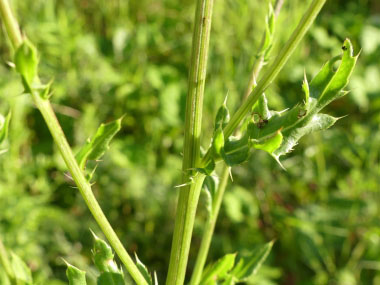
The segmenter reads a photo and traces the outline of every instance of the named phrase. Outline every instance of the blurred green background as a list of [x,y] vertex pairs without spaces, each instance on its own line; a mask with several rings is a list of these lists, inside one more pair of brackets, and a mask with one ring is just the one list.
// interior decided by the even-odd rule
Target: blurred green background
[[[95,174],[93,189],[104,211],[130,253],[137,252],[140,259],[164,281],[168,264],[177,193],[175,186],[180,183],[185,101],[195,1],[155,0],[12,0],[12,5],[24,32],[38,48],[41,59],[40,69],[42,80],[54,79],[54,108],[71,145],[77,150],[96,130],[99,124],[125,115],[121,132],[117,135]],[[247,163],[233,169],[234,183],[229,184],[217,225],[208,261],[215,260],[227,253],[247,251],[259,243],[276,239],[272,253],[259,274],[246,284],[322,284],[380,284],[380,2],[376,0],[329,0],[325,6],[315,24],[276,81],[267,92],[270,106],[277,110],[288,109],[302,99],[301,87],[304,69],[310,80],[328,58],[339,54],[343,40],[348,36],[361,54],[349,86],[350,94],[328,107],[327,113],[344,117],[331,129],[304,138],[294,152],[283,159],[284,171],[264,152],[256,151]],[[0,32],[0,113],[5,114],[10,108],[13,114],[6,154],[0,155],[0,235],[6,246],[23,258],[32,270],[34,279],[41,284],[66,284],[65,267],[61,257],[87,271],[94,282],[94,272],[90,254],[92,239],[89,229],[100,232],[73,183],[64,174],[67,170],[38,111],[34,108],[29,95],[23,95],[19,77],[6,63],[11,60],[12,51],[3,28]],[[263,30],[268,1],[228,0],[215,2],[208,71],[205,94],[203,147],[210,142],[213,118],[227,91],[230,110],[236,110],[246,86],[254,58]],[[293,30],[310,0],[286,0],[276,30],[274,57]],[[202,196],[195,227],[189,267],[191,271],[198,248],[206,215],[204,200]]]

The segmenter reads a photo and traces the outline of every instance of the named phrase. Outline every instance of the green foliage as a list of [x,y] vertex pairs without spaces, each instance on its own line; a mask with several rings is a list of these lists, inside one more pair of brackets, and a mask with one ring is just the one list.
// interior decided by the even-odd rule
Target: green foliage
[[8,135],[9,125],[11,117],[11,112],[8,112],[7,116],[5,118],[4,116],[0,114],[0,144],[1,144],[7,139]]
[[25,84],[29,91],[29,88],[34,82],[37,75],[38,61],[37,50],[29,40],[25,39],[22,43],[17,49],[15,53],[14,58],[16,69],[21,75]]
[[67,266],[66,275],[69,281],[69,285],[85,285],[87,284],[86,279],[86,273],[83,271],[79,269],[68,263],[66,263]]
[[252,275],[256,274],[259,269],[265,261],[271,250],[274,242],[272,241],[260,247],[255,250],[247,257],[242,257],[238,262],[232,271],[231,274],[238,282],[242,282],[246,280]]
[[202,278],[200,284],[234,284],[243,282],[247,281],[247,279],[256,274],[268,256],[271,250],[273,245],[273,241],[272,241],[264,245],[258,247],[254,250],[248,255],[244,257],[240,257],[239,261],[235,263],[236,254],[228,254],[221,258],[213,264],[207,266],[202,274]]
[[15,280],[17,285],[24,285],[33,284],[32,275],[31,276],[31,271],[29,268],[21,258],[13,252],[11,252],[10,259],[10,261],[14,276],[14,280]]
[[[158,279],[163,281],[166,271],[176,194],[182,189],[172,190],[177,185],[181,159],[184,105],[194,3],[190,1],[107,1],[50,1],[36,0],[32,1],[10,1],[22,22],[22,29],[38,48],[41,58],[39,69],[42,79],[54,77],[53,106],[71,145],[80,148],[85,140],[95,134],[100,123],[125,115],[121,134],[113,138],[111,147],[97,169],[94,191],[119,236],[149,267],[157,270]],[[378,262],[380,255],[378,220],[379,150],[380,79],[378,60],[380,55],[378,9],[377,1],[340,1],[329,1],[309,34],[273,85],[265,91],[270,110],[282,110],[307,101],[300,90],[305,68],[309,79],[320,70],[320,64],[341,51],[341,41],[347,36],[351,38],[354,48],[362,51],[347,88],[348,94],[326,106],[324,113],[336,118],[348,115],[326,131],[304,136],[291,154],[280,157],[287,172],[282,171],[266,152],[256,151],[243,166],[233,167],[234,184],[227,191],[208,260],[216,260],[227,252],[243,251],[259,243],[276,238],[276,244],[267,263],[246,284],[279,284],[289,282],[296,284],[326,284],[355,279],[356,284],[376,284],[379,280]],[[88,238],[87,227],[97,228],[73,186],[61,173],[67,171],[37,111],[31,107],[30,97],[21,95],[23,89],[18,78],[4,64],[0,66],[0,113],[5,115],[11,106],[12,118],[8,135],[8,151],[0,156],[0,232],[6,245],[17,253],[31,269],[35,284],[67,284],[61,256],[87,272],[87,283],[97,284],[91,254],[92,239]],[[253,58],[261,39],[267,6],[255,1],[215,2],[211,46],[204,109],[203,130],[211,135],[202,136],[203,146],[208,146],[214,125],[214,116],[228,89],[228,106],[232,113],[241,102],[241,94],[245,89]],[[271,55],[277,53],[308,1],[286,1],[276,24],[276,32]],[[193,239],[197,245],[206,212],[201,201]],[[0,51],[2,61],[15,61],[4,39]],[[198,247],[191,248],[192,257],[196,255]]]
[[103,156],[105,152],[109,149],[109,144],[112,139],[115,135],[121,128],[121,122],[123,117],[106,124],[101,124],[96,133],[92,138],[93,139],[88,139],[86,143],[80,150],[77,154],[76,157],[78,163],[81,168],[84,169],[86,164],[87,160],[97,160]]
[[225,279],[228,275],[228,273],[233,267],[235,263],[235,260],[236,254],[228,254],[221,258],[213,264],[208,266],[204,271],[202,275],[201,284],[215,284],[216,281]]

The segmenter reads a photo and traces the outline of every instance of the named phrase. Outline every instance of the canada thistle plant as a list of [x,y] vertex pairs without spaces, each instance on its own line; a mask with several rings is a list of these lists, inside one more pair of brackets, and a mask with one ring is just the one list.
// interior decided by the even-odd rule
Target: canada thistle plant
[[[231,168],[246,161],[254,151],[265,151],[281,165],[281,157],[292,151],[302,137],[316,131],[326,130],[339,119],[321,112],[325,107],[346,94],[345,89],[358,57],[354,55],[352,43],[347,38],[342,44],[342,54],[329,60],[310,81],[305,75],[300,93],[303,97],[298,104],[289,109],[281,111],[270,110],[264,91],[270,86],[308,30],[324,4],[326,0],[314,0],[284,47],[256,83],[262,68],[271,61],[271,53],[275,37],[276,15],[274,11],[278,11],[283,1],[277,1],[275,9],[270,6],[266,20],[262,40],[245,94],[243,103],[231,117],[225,101],[219,109],[215,117],[212,139],[206,152],[201,156],[200,144],[203,96],[206,73],[213,4],[213,0],[198,0],[196,10],[189,78],[189,88],[186,105],[186,127],[183,166],[184,173],[179,190],[179,196],[173,241],[168,274],[166,284],[184,284],[192,232],[198,201],[202,187],[207,195],[208,218],[205,227],[201,245],[190,284],[233,284],[244,282],[252,275],[256,273],[270,252],[273,245],[272,240],[245,255],[230,253],[205,267],[205,264],[214,229]],[[15,50],[13,60],[15,69],[20,75],[25,92],[30,95],[43,117],[48,127],[73,179],[109,244],[94,234],[93,261],[98,271],[97,284],[124,284],[127,276],[114,260],[114,249],[131,278],[138,284],[158,284],[157,275],[148,270],[135,254],[135,259],[131,258],[108,222],[91,190],[91,179],[96,167],[90,169],[87,165],[87,161],[100,159],[107,150],[112,139],[122,126],[122,118],[101,125],[97,131],[74,156],[50,104],[53,85],[53,81],[42,83],[37,73],[40,57],[37,50],[30,40],[21,35],[17,22],[11,12],[7,0],[0,0],[0,12],[12,46]],[[18,284],[33,284],[30,271],[20,258],[13,253],[9,254],[0,241],[0,260],[11,283]],[[85,272],[66,262],[69,284],[76,285],[87,284]],[[7,116],[0,115],[0,154],[6,150],[7,133],[11,116],[9,111]],[[223,169],[220,174],[215,170],[218,163],[224,164]]]

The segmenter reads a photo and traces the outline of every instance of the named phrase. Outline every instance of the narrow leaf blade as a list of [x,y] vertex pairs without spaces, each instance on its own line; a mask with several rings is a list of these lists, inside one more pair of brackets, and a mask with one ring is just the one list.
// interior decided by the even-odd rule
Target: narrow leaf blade
[[106,124],[101,124],[93,138],[88,141],[76,155],[76,159],[81,169],[84,169],[87,160],[96,160],[103,156],[105,152],[109,149],[109,144],[112,139],[121,128],[121,124],[122,118],[117,119],[117,120],[110,122]]
[[272,248],[274,241],[272,241],[262,246],[258,249],[251,253],[248,257],[244,257],[240,259],[238,263],[233,270],[231,274],[240,282],[242,282],[252,275],[257,273],[261,266],[264,262],[269,254]]

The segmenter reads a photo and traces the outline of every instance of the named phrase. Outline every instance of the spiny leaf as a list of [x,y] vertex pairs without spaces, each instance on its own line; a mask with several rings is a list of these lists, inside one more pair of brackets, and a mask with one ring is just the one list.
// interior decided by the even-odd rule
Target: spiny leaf
[[24,39],[22,43],[17,49],[14,56],[14,60],[16,67],[16,69],[21,75],[26,84],[30,87],[32,84],[37,74],[38,61],[37,50],[33,45],[28,39]]
[[241,258],[237,264],[234,268],[231,273],[239,282],[243,282],[252,275],[257,273],[257,272],[266,259],[270,252],[272,248],[274,241],[272,241],[260,247],[256,250],[252,252],[249,256]]
[[139,270],[142,274],[144,278],[148,283],[149,285],[153,285],[152,277],[151,276],[147,268],[139,259],[136,253],[135,252],[136,264],[136,265]]
[[[250,138],[256,143],[262,144],[281,130],[283,137],[281,145],[272,155],[278,160],[280,156],[289,152],[298,142],[301,137],[314,131],[327,129],[335,123],[337,119],[327,115],[318,114],[326,105],[344,95],[343,89],[347,84],[350,76],[357,60],[357,56],[353,56],[353,49],[349,39],[344,42],[343,56],[332,59],[325,64],[309,85],[305,76],[303,87],[305,102],[297,105],[288,111],[279,113],[277,112],[271,112],[271,117],[264,125],[262,122],[251,122],[248,127],[248,131]],[[336,61],[341,60],[339,67],[335,71],[333,68]]]
[[220,127],[216,130],[215,130],[212,142],[212,153],[215,158],[216,156],[216,158],[221,156],[221,152],[224,146],[224,135],[223,131],[221,127]]
[[4,142],[7,138],[8,134],[9,125],[11,117],[11,113],[10,111],[4,119],[4,116],[0,114],[0,144]]
[[100,157],[104,155],[105,151],[109,149],[109,144],[112,139],[119,130],[120,130],[122,117],[107,124],[101,124],[93,138],[88,140],[87,142],[76,155],[76,159],[81,169],[84,169],[87,160],[96,160],[100,158]]
[[86,272],[81,270],[65,261],[65,262],[67,266],[66,275],[69,281],[69,285],[86,285],[86,276],[85,278]]
[[222,157],[226,164],[230,166],[236,165],[240,164],[248,159],[249,154],[248,135],[246,134],[241,138],[239,139],[234,137],[230,137],[227,141],[225,141],[224,147],[222,153]]
[[323,130],[327,129],[333,125],[338,119],[328,115],[324,114],[315,114],[311,119],[305,126],[301,127],[294,127],[284,132],[284,139],[282,145],[273,153],[276,158],[278,158],[283,155],[291,151],[295,145],[296,145],[300,138],[315,131]]
[[104,272],[100,274],[100,275],[97,279],[97,285],[125,285],[124,278],[122,274],[121,273],[111,272]]
[[222,106],[218,109],[215,120],[215,125],[214,130],[221,128],[223,129],[226,126],[230,119],[230,116],[229,111],[226,105],[227,97],[227,95]]
[[228,273],[233,267],[235,263],[235,259],[236,255],[235,253],[233,254],[228,254],[221,258],[213,264],[208,266],[203,272],[200,284],[216,284],[217,279],[218,280],[222,280],[226,277]]
[[209,215],[211,215],[213,211],[212,205],[213,201],[216,192],[217,186],[218,188],[219,181],[217,176],[207,176],[204,181],[203,184],[203,188],[205,192],[206,196],[206,208],[208,212]]
[[21,258],[13,252],[12,251],[10,256],[11,260],[11,266],[15,276],[14,276],[17,282],[17,284],[32,284],[33,282],[32,278],[31,271],[29,268]]
[[255,104],[253,108],[253,113],[255,113],[259,115],[260,119],[264,120],[268,120],[269,119],[271,115],[268,106],[268,102],[266,97],[264,93],[263,93]]
[[272,137],[268,139],[264,142],[260,143],[254,143],[253,141],[252,145],[254,148],[263,150],[267,152],[272,155],[280,146],[283,140],[283,136],[279,130],[278,133]]
[[121,271],[114,260],[114,255],[112,251],[112,249],[105,241],[101,239],[97,236],[91,231],[93,235],[94,239],[94,247],[92,251],[94,262],[96,266],[100,272],[107,272],[122,273]]

